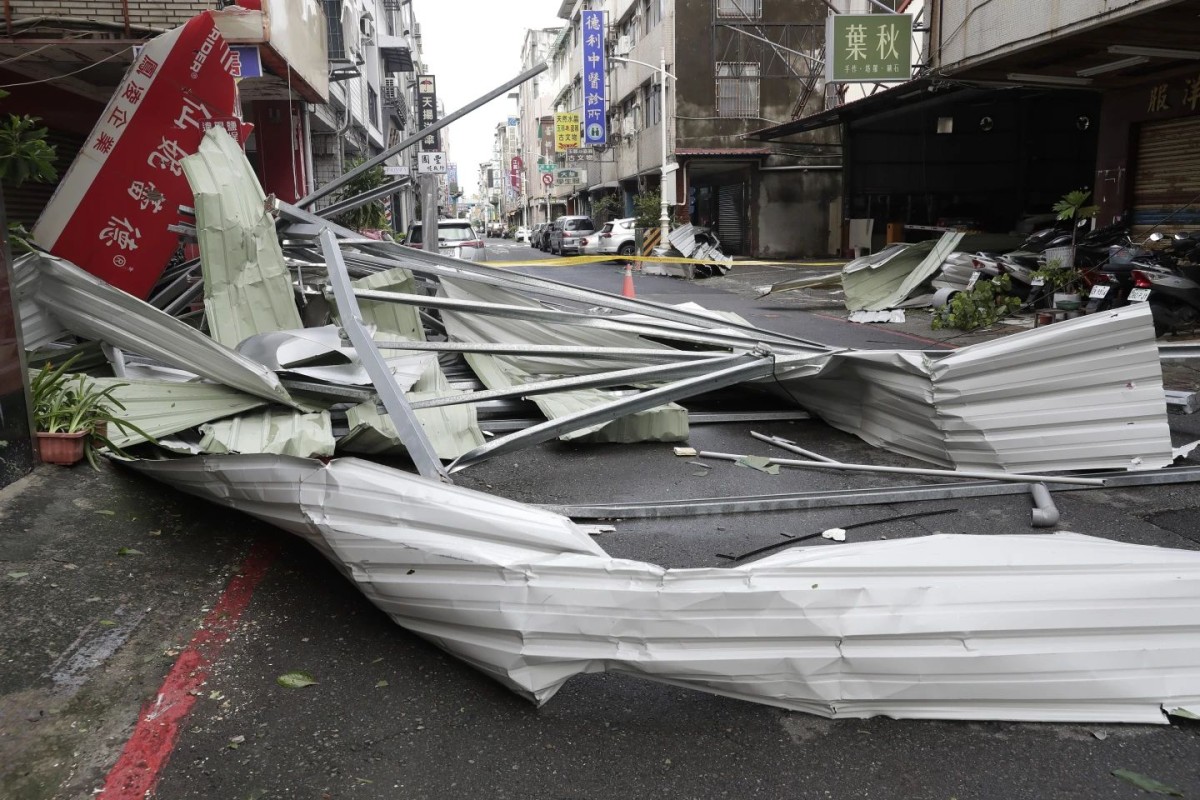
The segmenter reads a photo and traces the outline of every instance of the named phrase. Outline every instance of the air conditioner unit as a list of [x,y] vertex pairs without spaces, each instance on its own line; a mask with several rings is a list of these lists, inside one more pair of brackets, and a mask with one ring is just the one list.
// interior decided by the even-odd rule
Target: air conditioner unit
[[613,55],[620,57],[628,56],[632,49],[632,38],[627,34],[619,37],[616,41],[613,48]]
[[369,13],[363,15],[359,21],[362,45],[375,45],[376,33],[375,23],[373,17]]
[[385,102],[396,103],[401,99],[400,90],[397,79],[390,77],[385,77],[382,89],[382,96]]

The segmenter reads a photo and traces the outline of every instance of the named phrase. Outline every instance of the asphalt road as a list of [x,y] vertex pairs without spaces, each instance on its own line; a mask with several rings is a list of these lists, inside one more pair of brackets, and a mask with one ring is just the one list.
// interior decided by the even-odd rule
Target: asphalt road
[[[540,710],[389,621],[312,548],[233,512],[223,512],[110,467],[102,473],[41,469],[32,482],[0,494],[0,567],[23,578],[0,578],[0,612],[13,624],[0,634],[0,797],[91,798],[124,745],[141,703],[153,698],[178,653],[251,546],[276,552],[229,642],[215,659],[165,766],[155,795],[160,798],[567,798],[912,798],[916,799],[1137,798],[1145,793],[1109,774],[1119,767],[1143,773],[1200,799],[1200,725],[1184,722],[1159,726],[897,721],[886,719],[831,721],[616,675],[578,676]],[[529,502],[621,501],[751,494],[914,482],[794,471],[775,476],[721,464],[703,478],[664,444],[579,447],[555,442],[479,465],[454,477],[462,485]],[[939,516],[856,529],[853,540],[913,536],[939,531],[995,535],[1029,533],[1029,501],[1020,496],[898,506],[624,522],[597,540],[610,554],[675,566],[714,565],[717,552],[737,552],[798,533],[920,510],[949,510]],[[757,324],[831,344],[867,347],[922,347],[909,336],[813,314],[782,298],[754,299],[755,274],[736,274],[693,283],[665,278],[637,277],[637,296],[736,311]],[[1196,489],[1186,486],[1057,495],[1063,529],[1153,545],[1200,549]],[[778,433],[835,458],[888,463],[905,462],[816,422],[695,427],[690,444],[706,449],[767,453],[748,431]],[[538,269],[556,279],[619,292],[623,273],[615,264]],[[492,261],[547,258],[525,247],[488,239]],[[294,669],[311,673],[316,685],[286,690],[275,678]],[[1178,442],[1198,437],[1193,417],[1172,417]],[[63,673],[63,664],[78,664],[66,689],[47,676]]]

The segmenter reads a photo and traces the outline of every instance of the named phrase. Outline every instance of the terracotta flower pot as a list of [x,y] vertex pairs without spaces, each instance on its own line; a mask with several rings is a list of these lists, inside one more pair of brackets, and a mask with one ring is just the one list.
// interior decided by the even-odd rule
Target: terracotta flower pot
[[71,465],[81,460],[84,456],[85,437],[90,434],[86,431],[67,433],[50,433],[38,431],[37,436],[39,458],[45,463],[63,465]]

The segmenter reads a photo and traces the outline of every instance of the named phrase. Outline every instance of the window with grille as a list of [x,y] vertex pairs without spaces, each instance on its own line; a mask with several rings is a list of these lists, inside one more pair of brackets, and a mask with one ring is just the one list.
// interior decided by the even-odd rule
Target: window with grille
[[755,19],[762,17],[762,0],[714,0],[717,4],[717,17],[722,18],[737,18],[744,19],[748,17]]
[[760,118],[760,67],[758,63],[736,62],[721,62],[716,65],[716,96],[717,116],[724,118]]
[[373,87],[368,86],[367,96],[368,102],[368,111],[370,123],[376,128],[380,130],[378,94]]
[[648,126],[656,125],[661,122],[662,84],[652,84],[647,87],[646,96],[646,113]]
[[328,41],[328,58],[332,60],[343,60],[347,57],[341,22],[341,16],[343,4],[342,0],[324,0],[324,9],[327,23]]

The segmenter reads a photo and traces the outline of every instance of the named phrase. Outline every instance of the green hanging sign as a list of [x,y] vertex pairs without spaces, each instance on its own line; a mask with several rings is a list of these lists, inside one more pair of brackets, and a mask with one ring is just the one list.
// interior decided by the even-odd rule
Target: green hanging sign
[[912,36],[913,14],[843,14],[829,16],[826,31],[826,82],[898,82],[910,80],[912,67]]

